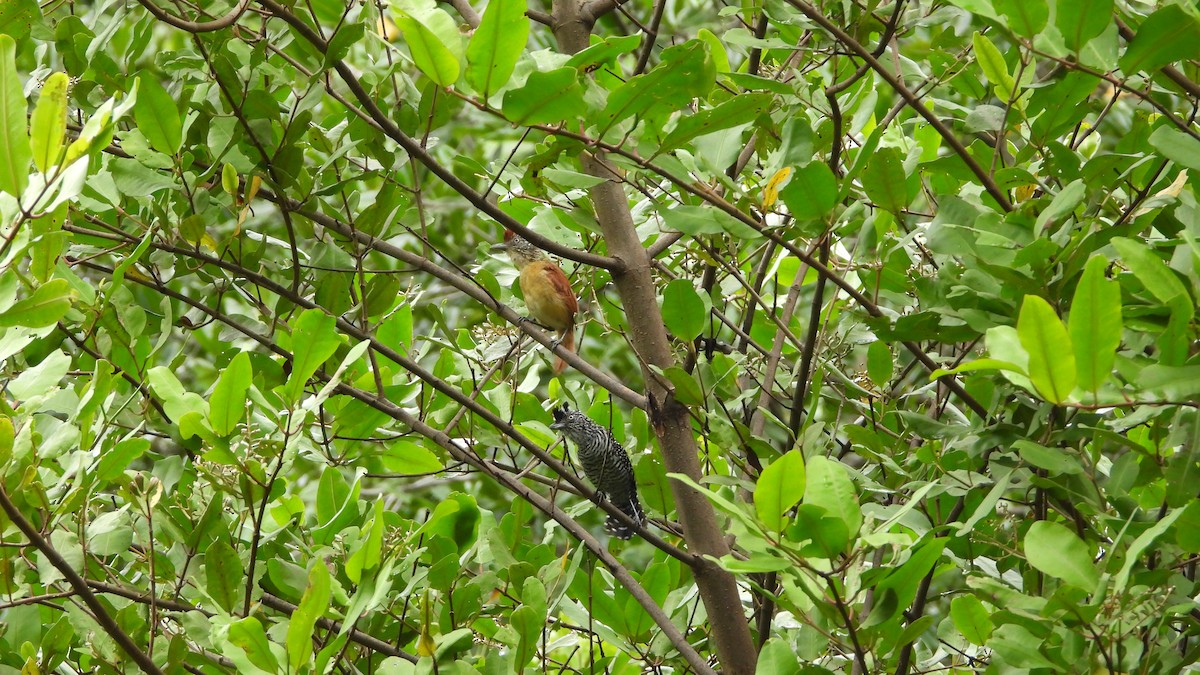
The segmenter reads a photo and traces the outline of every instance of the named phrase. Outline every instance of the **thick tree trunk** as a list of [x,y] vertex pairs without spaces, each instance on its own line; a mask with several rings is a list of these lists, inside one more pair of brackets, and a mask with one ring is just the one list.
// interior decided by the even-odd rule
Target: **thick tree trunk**
[[[601,155],[585,154],[581,159],[584,169],[595,177],[611,179],[590,190],[609,255],[623,261],[625,270],[614,273],[614,281],[629,319],[630,340],[643,368],[652,424],[661,446],[666,471],[687,475],[698,482],[701,477],[700,462],[687,408],[678,402],[649,365],[665,368],[676,365],[662,318],[651,273],[650,258],[638,238],[625,192]],[[716,650],[724,673],[749,675],[755,672],[757,655],[734,576],[706,559],[691,568],[709,619]],[[704,496],[681,482],[672,481],[670,485],[690,552],[719,558],[730,552],[711,504]],[[553,17],[559,48],[570,54],[587,47],[590,28],[580,12],[579,0],[555,0]]]

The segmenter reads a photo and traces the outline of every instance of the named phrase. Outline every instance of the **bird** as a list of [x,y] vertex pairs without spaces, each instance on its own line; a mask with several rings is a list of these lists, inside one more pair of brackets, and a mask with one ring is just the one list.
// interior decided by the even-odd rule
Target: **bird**
[[[571,352],[575,352],[575,319],[579,309],[578,300],[563,270],[541,250],[511,230],[506,228],[503,243],[492,246],[493,250],[506,252],[519,273],[519,283],[531,320],[557,333],[556,343]],[[554,374],[561,374],[568,364],[557,356],[554,365]]]
[[[647,520],[638,498],[636,481],[631,461],[624,447],[616,440],[611,431],[594,422],[581,411],[573,410],[565,404],[551,411],[555,421],[549,426],[576,444],[580,463],[586,476],[596,489],[597,503],[608,499],[622,512],[640,526]],[[616,517],[610,515],[605,522],[605,529],[611,534],[623,540],[629,540],[635,531]]]

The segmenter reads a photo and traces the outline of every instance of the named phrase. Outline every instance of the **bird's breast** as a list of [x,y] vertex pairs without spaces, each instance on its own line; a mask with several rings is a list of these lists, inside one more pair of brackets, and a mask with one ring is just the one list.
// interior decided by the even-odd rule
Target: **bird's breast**
[[525,266],[521,271],[519,282],[529,313],[537,322],[557,331],[565,331],[573,325],[578,306],[576,298],[565,275],[557,265],[548,261],[539,261]]

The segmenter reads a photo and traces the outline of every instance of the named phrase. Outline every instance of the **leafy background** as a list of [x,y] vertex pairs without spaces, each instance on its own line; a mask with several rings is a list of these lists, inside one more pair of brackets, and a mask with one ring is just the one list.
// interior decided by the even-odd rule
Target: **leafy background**
[[[13,0],[0,7],[0,407],[0,669],[5,672],[498,673],[518,672],[1180,672],[1200,659],[1196,572],[1200,541],[1196,293],[1200,286],[1200,216],[1192,170],[1200,171],[1200,13],[1185,1],[996,0],[728,3],[590,0],[455,2],[94,2]],[[556,402],[584,409],[628,447],[653,524],[628,544],[602,535],[603,512],[548,424]],[[508,226],[560,258],[585,309],[575,367],[551,378],[551,337],[526,321],[512,267],[487,251]]]

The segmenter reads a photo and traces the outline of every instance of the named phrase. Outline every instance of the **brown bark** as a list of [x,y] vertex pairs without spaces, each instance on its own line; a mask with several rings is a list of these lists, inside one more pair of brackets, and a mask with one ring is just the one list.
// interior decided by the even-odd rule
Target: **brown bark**
[[[625,267],[612,275],[627,315],[632,318],[629,328],[630,341],[638,357],[647,384],[648,412],[660,444],[666,471],[687,475],[698,482],[702,474],[688,410],[674,398],[672,392],[650,366],[665,368],[676,365],[656,297],[649,256],[637,236],[625,191],[600,154],[585,154],[581,159],[584,170],[594,176],[610,180],[591,189],[591,195],[610,256],[620,259]],[[757,655],[734,576],[703,557],[692,569],[708,618],[723,673],[750,674],[755,672]],[[670,483],[687,544],[692,553],[719,558],[730,553],[711,503],[700,493],[677,480]],[[587,46],[591,23],[581,16],[579,0],[555,0],[554,7],[555,34],[561,50],[572,54]]]

